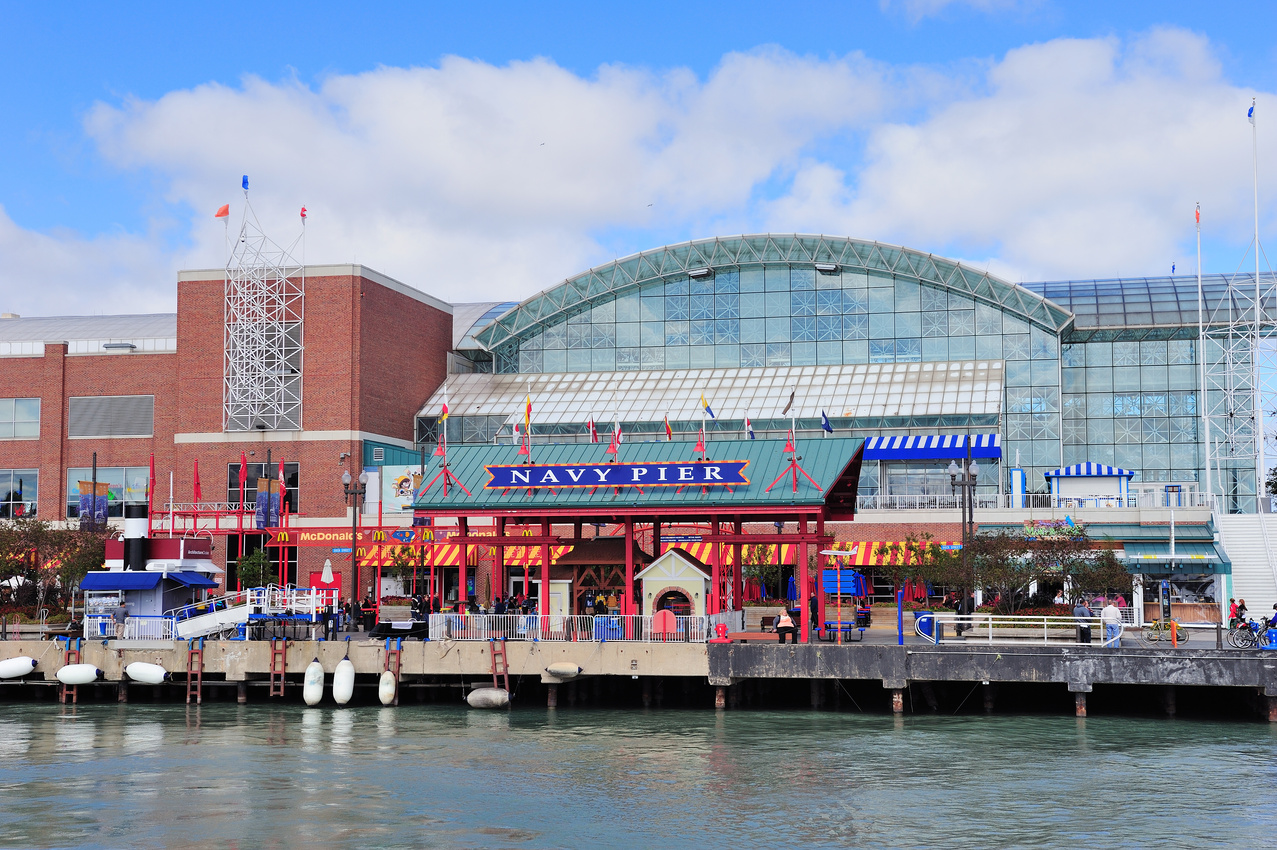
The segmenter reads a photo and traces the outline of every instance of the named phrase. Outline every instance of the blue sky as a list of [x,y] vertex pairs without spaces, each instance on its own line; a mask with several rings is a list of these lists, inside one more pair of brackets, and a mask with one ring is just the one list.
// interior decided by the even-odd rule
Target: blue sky
[[1277,225],[1277,131],[1277,98],[1264,147],[1265,98],[1277,91],[1273,4],[1122,3],[908,0],[882,3],[417,4],[368,10],[336,3],[109,6],[0,3],[6,46],[0,61],[0,259],[9,272],[0,307],[30,314],[172,309],[175,270],[223,263],[222,233],[210,215],[220,203],[240,202],[239,175],[252,173],[254,206],[280,242],[293,239],[299,205],[310,207],[308,262],[361,261],[447,299],[521,298],[589,265],[672,241],[760,229],[829,232],[900,243],[988,266],[1012,279],[1155,274],[1192,267],[1191,203],[1204,202],[1206,270],[1227,272],[1241,263],[1249,241],[1250,137],[1243,108],[1260,95],[1262,231]]

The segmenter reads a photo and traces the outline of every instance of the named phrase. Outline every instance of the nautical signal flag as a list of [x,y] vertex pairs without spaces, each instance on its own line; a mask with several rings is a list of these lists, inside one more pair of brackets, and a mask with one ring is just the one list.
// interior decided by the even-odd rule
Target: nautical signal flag
[[833,429],[825,412],[822,409],[821,416],[821,426],[823,430],[829,433],[833,433]]
[[701,405],[706,414],[712,419],[716,418],[713,412],[705,398],[704,394],[702,393],[700,401],[701,401]]
[[439,420],[441,422],[445,421],[448,417],[449,411],[447,403],[446,402],[442,404],[441,413]]
[[302,206],[300,212],[300,216],[304,223],[307,216],[307,210],[305,206]]
[[225,204],[218,208],[215,214],[215,218],[227,218],[229,215],[229,204]]
[[792,389],[787,403],[782,411],[782,415],[788,414],[794,402],[795,393]]
[[1198,225],[1200,225],[1200,203],[1197,203],[1195,210],[1195,220]]
[[249,188],[249,179],[247,175],[243,175],[242,180],[242,187],[246,192]]
[[1252,104],[1249,109],[1247,114],[1249,123],[1253,125],[1255,124],[1254,114],[1255,108],[1255,101],[1256,100],[1252,99]]
[[755,434],[753,429],[752,424],[748,416],[746,416],[744,421],[745,427],[748,437],[748,439],[753,440],[755,439]]
[[532,410],[532,406],[529,393],[526,399],[525,410],[525,433],[530,434],[530,421]]
[[664,426],[667,437],[667,441],[672,441],[672,429],[668,419],[668,414],[664,418]]
[[591,416],[587,423],[587,429],[591,443],[595,443],[599,442],[597,430],[595,423]]

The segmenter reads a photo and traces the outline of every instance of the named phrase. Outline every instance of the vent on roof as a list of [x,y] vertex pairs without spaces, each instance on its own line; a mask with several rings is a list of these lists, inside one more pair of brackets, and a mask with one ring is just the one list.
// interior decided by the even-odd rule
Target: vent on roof
[[373,447],[373,463],[384,463],[385,457],[385,450],[381,447]]
[[154,415],[154,396],[149,395],[133,396],[113,396],[73,397],[68,400],[68,438],[101,437],[153,437]]

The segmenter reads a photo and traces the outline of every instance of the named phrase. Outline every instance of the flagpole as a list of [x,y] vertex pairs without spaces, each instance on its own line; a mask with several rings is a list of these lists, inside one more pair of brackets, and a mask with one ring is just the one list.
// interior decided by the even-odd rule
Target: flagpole
[[1197,281],[1199,316],[1199,332],[1197,357],[1199,362],[1199,383],[1202,389],[1199,404],[1202,423],[1202,432],[1205,443],[1205,488],[1208,499],[1211,498],[1212,491],[1211,472],[1211,443],[1209,435],[1209,420],[1207,415],[1206,394],[1205,343],[1204,331],[1205,321],[1205,311],[1202,278],[1200,211],[1200,203],[1197,203],[1195,212],[1197,249]]
[[1254,214],[1255,284],[1254,308],[1255,318],[1254,339],[1252,345],[1252,358],[1254,378],[1254,403],[1256,422],[1257,460],[1257,500],[1261,498],[1265,490],[1266,465],[1265,452],[1265,440],[1259,365],[1259,350],[1261,339],[1260,249],[1259,230],[1257,151],[1257,124],[1254,118],[1255,99],[1253,97],[1251,110]]

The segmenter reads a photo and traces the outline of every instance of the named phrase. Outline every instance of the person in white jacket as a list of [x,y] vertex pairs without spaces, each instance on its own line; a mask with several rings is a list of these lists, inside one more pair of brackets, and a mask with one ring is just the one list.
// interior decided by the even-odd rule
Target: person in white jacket
[[1110,599],[1099,614],[1105,633],[1104,646],[1120,646],[1120,637],[1122,630],[1121,612]]

